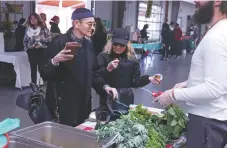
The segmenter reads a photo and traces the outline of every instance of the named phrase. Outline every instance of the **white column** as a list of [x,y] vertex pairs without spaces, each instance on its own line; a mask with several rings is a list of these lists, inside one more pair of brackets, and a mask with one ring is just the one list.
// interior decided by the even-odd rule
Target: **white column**
[[85,5],[85,9],[86,8],[91,10],[91,0],[84,0]]
[[59,3],[59,8],[62,8],[62,0],[60,0]]

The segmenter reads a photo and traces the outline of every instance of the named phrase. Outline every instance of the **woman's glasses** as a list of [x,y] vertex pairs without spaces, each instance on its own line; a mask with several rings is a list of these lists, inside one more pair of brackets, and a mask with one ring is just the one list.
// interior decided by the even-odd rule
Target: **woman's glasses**
[[125,47],[125,45],[123,44],[117,43],[113,43],[113,46]]

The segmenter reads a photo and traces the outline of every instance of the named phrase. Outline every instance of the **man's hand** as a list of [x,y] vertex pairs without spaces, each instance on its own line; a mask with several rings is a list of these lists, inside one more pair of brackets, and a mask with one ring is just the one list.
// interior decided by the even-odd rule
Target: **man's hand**
[[105,90],[107,94],[112,94],[114,99],[118,98],[118,93],[116,89],[108,86],[104,88],[106,89]]
[[187,86],[187,81],[185,81],[180,83],[179,83],[174,86],[174,88],[186,88]]
[[72,60],[74,56],[75,55],[70,54],[71,52],[71,50],[68,50],[64,48],[62,51],[60,51],[52,60],[54,65],[55,64],[56,65],[60,63],[60,62],[64,62],[70,60]]
[[159,96],[154,99],[154,102],[158,102],[161,106],[165,108],[174,103],[175,100],[174,100],[172,96],[174,95],[170,93],[172,93],[172,90],[168,90],[166,91],[161,95]]
[[110,72],[118,67],[119,60],[117,59],[116,59],[112,61],[108,64],[107,69],[109,72]]

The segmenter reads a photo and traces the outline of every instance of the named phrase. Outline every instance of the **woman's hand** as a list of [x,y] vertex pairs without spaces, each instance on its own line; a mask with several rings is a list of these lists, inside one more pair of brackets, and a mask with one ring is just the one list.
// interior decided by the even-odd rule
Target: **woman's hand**
[[163,76],[160,74],[156,74],[153,76],[149,77],[150,82],[154,84],[160,84],[162,82]]
[[116,59],[112,61],[108,64],[107,69],[109,72],[110,72],[118,67],[119,61],[120,60]]
[[150,76],[149,79],[149,81],[153,84],[160,84],[161,82],[156,80],[154,76]]
[[57,54],[52,60],[54,65],[56,65],[62,62],[68,61],[73,59],[74,57],[74,55],[70,54],[71,52],[71,50],[68,50],[65,48]]

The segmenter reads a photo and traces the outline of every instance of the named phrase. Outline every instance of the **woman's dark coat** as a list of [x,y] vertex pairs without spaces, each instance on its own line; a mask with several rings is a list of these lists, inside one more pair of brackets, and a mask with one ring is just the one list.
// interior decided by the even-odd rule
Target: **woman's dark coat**
[[[127,105],[134,103],[134,96],[132,91],[131,88],[135,88],[142,87],[150,83],[148,75],[141,75],[140,66],[138,61],[134,60],[130,60],[125,56],[127,55],[123,54],[119,57],[118,56],[119,62],[119,64],[117,68],[111,72],[107,71],[106,68],[110,62],[116,58],[117,57],[113,54],[109,54],[102,52],[104,53],[99,54],[98,58],[98,62],[103,74],[102,75],[104,79],[105,82],[112,87],[117,88],[120,95],[124,96],[124,98],[120,98],[122,103],[123,102]],[[101,103],[100,106],[105,105],[105,102],[102,102],[103,101],[105,101],[105,93],[99,92],[99,93],[101,97]]]

